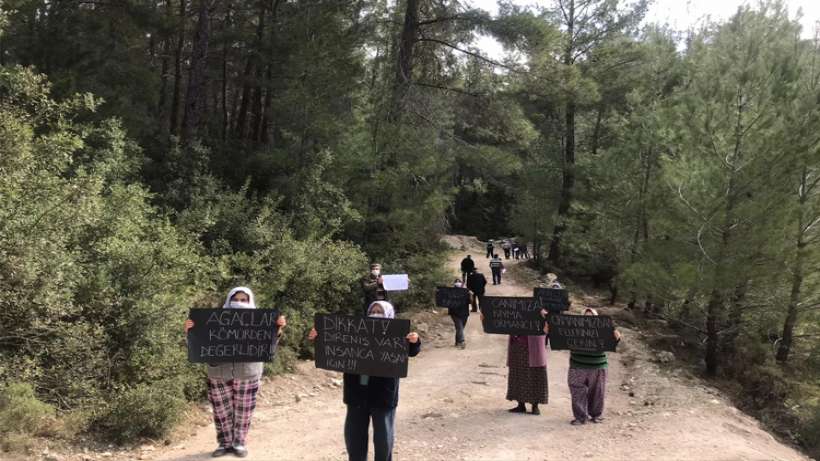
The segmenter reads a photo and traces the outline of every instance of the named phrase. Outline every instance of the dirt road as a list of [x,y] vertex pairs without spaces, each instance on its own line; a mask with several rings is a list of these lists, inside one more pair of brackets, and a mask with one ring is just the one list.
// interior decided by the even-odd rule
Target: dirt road
[[[719,395],[696,378],[661,368],[650,360],[653,356],[631,331],[627,329],[618,354],[611,354],[605,423],[570,426],[571,414],[567,383],[568,353],[550,351],[548,367],[550,401],[540,416],[507,413],[513,403],[505,401],[506,379],[506,336],[484,334],[477,316],[471,316],[466,329],[466,350],[453,348],[452,323],[444,310],[419,316],[413,323],[426,335],[421,355],[411,361],[409,377],[402,380],[396,427],[397,434],[395,460],[555,460],[579,459],[622,460],[806,460],[801,454],[767,434],[755,420],[736,410]],[[346,460],[342,431],[345,409],[342,403],[339,374],[314,369],[312,363],[302,363],[295,375],[274,378],[264,384],[248,442],[251,460]],[[194,435],[180,443],[139,454],[142,459],[188,461],[208,459],[216,444],[212,423],[192,430]],[[511,275],[518,275],[519,282],[508,278],[501,286],[488,286],[488,295],[532,295],[524,271],[511,266]],[[471,251],[481,268],[487,265],[482,251],[474,239],[450,238]],[[448,263],[455,277],[463,252],[456,252]],[[585,300],[576,298],[573,305],[581,305]]]

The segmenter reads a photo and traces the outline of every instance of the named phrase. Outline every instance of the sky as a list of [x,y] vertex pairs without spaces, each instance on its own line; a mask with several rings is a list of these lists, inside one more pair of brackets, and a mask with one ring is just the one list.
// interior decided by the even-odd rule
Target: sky
[[[716,21],[728,19],[736,11],[738,6],[746,4],[756,5],[757,1],[731,0],[654,0],[644,21],[666,24],[677,30],[686,30],[693,26],[698,26],[707,16]],[[820,0],[785,0],[790,16],[794,16],[799,8],[802,9],[803,16],[801,22],[803,29],[803,36],[807,37],[814,37],[815,23],[820,20]],[[499,43],[487,36],[479,36],[477,43],[478,47],[482,49],[484,53],[496,59],[500,59],[504,54],[503,50]],[[496,0],[465,0],[466,3],[489,12],[494,15],[498,13]],[[551,0],[513,0],[513,4],[530,5],[536,4],[546,6],[550,6],[555,3]]]

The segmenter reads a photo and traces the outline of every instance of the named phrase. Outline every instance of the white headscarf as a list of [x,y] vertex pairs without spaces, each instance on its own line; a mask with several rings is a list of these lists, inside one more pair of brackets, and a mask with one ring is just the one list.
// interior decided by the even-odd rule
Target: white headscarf
[[381,305],[384,312],[385,318],[391,319],[395,318],[395,313],[394,306],[390,302],[384,301],[373,301],[368,307],[367,311],[367,315],[369,316],[374,305],[379,304]]
[[249,300],[248,304],[249,308],[256,309],[254,295],[251,289],[243,286],[233,288],[230,292],[229,292],[223,305],[223,308],[231,308],[231,298],[238,292],[242,292],[248,295]]

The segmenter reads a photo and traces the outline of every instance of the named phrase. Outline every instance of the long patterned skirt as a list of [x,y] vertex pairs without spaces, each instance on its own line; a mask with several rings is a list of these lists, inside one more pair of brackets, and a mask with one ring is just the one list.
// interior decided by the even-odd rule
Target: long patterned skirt
[[529,403],[533,403],[544,404],[548,403],[548,379],[546,367],[529,367],[528,350],[527,346],[514,342],[510,345],[511,351],[508,377],[507,400]]
[[256,398],[259,387],[259,379],[226,381],[208,378],[208,397],[213,409],[213,414],[217,435],[217,440],[220,446],[227,448],[238,445],[244,445],[250,427],[252,415],[256,405]]

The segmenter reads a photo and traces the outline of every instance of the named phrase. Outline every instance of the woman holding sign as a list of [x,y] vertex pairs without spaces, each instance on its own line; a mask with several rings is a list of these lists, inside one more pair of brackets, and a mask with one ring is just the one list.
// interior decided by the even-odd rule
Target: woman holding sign
[[[220,457],[232,452],[239,457],[246,457],[248,453],[245,443],[256,404],[256,398],[263,369],[263,362],[227,362],[229,363],[209,364],[207,371],[208,398],[212,406],[215,426],[219,445],[211,457]],[[224,309],[256,309],[253,292],[248,287],[236,287],[229,292],[223,305]],[[286,325],[285,316],[279,316],[276,323],[279,336]],[[188,319],[185,323],[185,333],[195,326],[193,320]]]
[[[571,422],[572,426],[585,424],[588,420],[594,423],[600,423],[604,420],[602,416],[604,408],[608,362],[606,352],[582,352],[570,351],[570,365],[568,373],[568,383],[571,394],[572,409],[574,418]],[[597,310],[590,308],[586,308],[583,315],[598,315]],[[614,330],[615,341],[620,342],[621,336],[619,331]],[[545,331],[548,331],[548,327],[545,323]],[[541,312],[545,316],[545,311]]]
[[[373,424],[373,440],[375,451],[374,461],[391,461],[395,432],[395,417],[399,394],[399,378],[369,376],[344,373],[344,383],[343,400],[347,407],[344,432],[349,461],[367,461],[368,441],[368,432],[371,419]],[[377,318],[396,318],[393,305],[386,301],[377,301],[370,304],[367,310],[367,316]],[[406,338],[409,344],[409,357],[417,356],[420,351],[421,342],[417,333],[411,331]],[[308,339],[314,341],[318,334],[315,328],[310,331]]]

